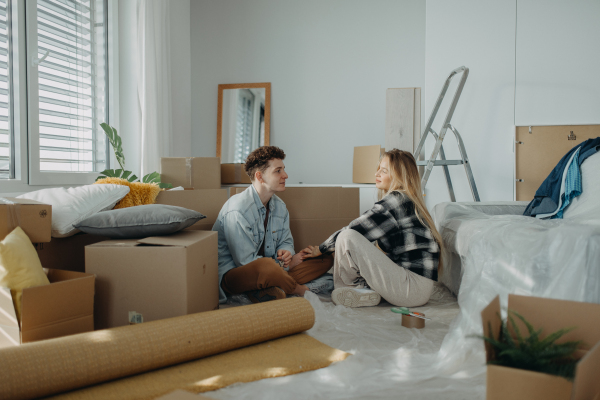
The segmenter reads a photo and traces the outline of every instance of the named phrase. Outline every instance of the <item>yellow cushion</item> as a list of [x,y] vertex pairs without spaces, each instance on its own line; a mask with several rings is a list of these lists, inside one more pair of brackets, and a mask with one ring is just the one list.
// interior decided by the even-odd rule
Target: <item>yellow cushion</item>
[[21,321],[21,304],[22,290],[31,287],[45,285],[50,283],[43,269],[37,253],[29,238],[20,227],[17,227],[7,236],[0,243],[0,286],[10,288],[18,320]]
[[159,193],[162,189],[157,184],[153,183],[130,182],[125,179],[110,177],[96,180],[95,184],[116,184],[129,186],[130,191],[120,202],[115,205],[114,209],[116,209],[149,204],[154,204]]

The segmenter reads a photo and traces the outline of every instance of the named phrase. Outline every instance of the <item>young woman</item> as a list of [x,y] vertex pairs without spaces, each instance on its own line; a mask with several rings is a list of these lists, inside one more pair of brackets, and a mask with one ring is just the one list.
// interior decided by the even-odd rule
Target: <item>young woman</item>
[[441,268],[441,238],[425,205],[422,196],[420,178],[415,160],[411,153],[395,149],[385,153],[380,162],[376,175],[376,186],[379,190],[379,200],[374,207],[331,236],[319,246],[310,246],[303,251],[308,258],[334,252],[334,289],[332,299],[334,303],[352,307],[372,306],[378,304],[382,297],[393,305],[411,307],[423,305],[429,300],[438,272]]

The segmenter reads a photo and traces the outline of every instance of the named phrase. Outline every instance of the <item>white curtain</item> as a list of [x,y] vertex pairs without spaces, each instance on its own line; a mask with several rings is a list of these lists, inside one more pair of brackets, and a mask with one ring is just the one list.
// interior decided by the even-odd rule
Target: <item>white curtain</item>
[[171,61],[169,48],[170,40],[170,13],[169,0],[137,0],[137,81],[141,120],[139,125],[141,129],[141,178],[145,175],[155,171],[160,172],[160,158],[170,156],[172,149],[172,138]]

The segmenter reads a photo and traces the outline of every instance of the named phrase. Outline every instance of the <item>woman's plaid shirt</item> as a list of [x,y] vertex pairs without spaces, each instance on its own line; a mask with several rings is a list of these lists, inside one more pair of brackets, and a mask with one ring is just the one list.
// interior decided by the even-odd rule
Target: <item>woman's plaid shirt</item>
[[378,245],[387,255],[396,264],[417,274],[433,280],[437,280],[437,271],[440,249],[429,228],[422,224],[416,217],[414,203],[406,196],[396,191],[388,194],[381,200],[375,203],[374,207],[363,214],[345,227],[331,235],[328,239],[319,246],[320,251],[324,254],[335,251],[335,243],[340,232],[345,229],[352,229],[358,232],[371,242],[377,241]]

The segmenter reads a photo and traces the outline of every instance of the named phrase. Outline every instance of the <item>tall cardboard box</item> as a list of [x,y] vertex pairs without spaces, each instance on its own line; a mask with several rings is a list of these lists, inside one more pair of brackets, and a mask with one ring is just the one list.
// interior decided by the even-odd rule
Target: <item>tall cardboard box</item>
[[200,190],[178,190],[164,191],[160,192],[156,199],[156,204],[163,204],[177,206],[187,208],[201,213],[207,217],[199,221],[187,229],[198,230],[211,230],[216,220],[221,209],[227,200],[227,189],[202,189]]
[[50,242],[51,236],[52,206],[38,202],[33,200],[16,198],[4,198],[0,197],[0,240],[3,240],[16,226],[20,226],[28,236],[32,243]]
[[[574,327],[576,328],[559,339],[557,343],[580,340],[584,343],[576,355],[580,360],[577,365],[575,379],[571,382],[561,377],[537,372],[494,365],[487,365],[487,400],[567,400],[600,399],[600,335],[600,305],[596,304],[514,295],[508,295],[508,309],[517,312],[532,324],[535,329],[543,329],[541,339],[560,329]],[[499,337],[501,324],[500,317],[500,303],[498,295],[481,313],[485,336],[489,336],[489,325],[495,338]],[[495,358],[492,346],[486,342],[486,354],[488,362]],[[521,333],[526,335],[527,329],[520,319],[514,318]],[[509,322],[509,330],[514,331]]]
[[37,243],[34,245],[43,268],[63,270],[79,272],[85,272],[85,246],[110,239],[104,236],[94,235],[81,232],[73,236],[62,238],[53,238],[49,243]]
[[0,288],[0,348],[18,345],[25,343],[75,334],[91,331],[94,329],[93,315],[95,277],[90,274],[50,269],[47,274],[51,284],[24,289],[22,296],[22,309],[21,326],[18,324],[9,288]]
[[221,168],[220,159],[216,157],[183,157],[169,158],[163,157],[161,160],[161,182],[170,183],[175,187],[182,186],[185,188],[204,189],[220,189],[221,185]]
[[111,328],[126,325],[132,322],[146,322],[218,309],[218,232],[185,230],[168,236],[151,237],[138,240],[113,240],[96,243],[85,247],[86,272],[96,275],[95,323],[97,329]]
[[244,168],[244,164],[234,163],[225,163],[221,165],[221,184],[251,184],[251,179],[247,174]]
[[375,183],[375,175],[381,157],[386,150],[379,145],[375,145],[371,146],[364,146],[354,147],[353,166],[353,183]]

